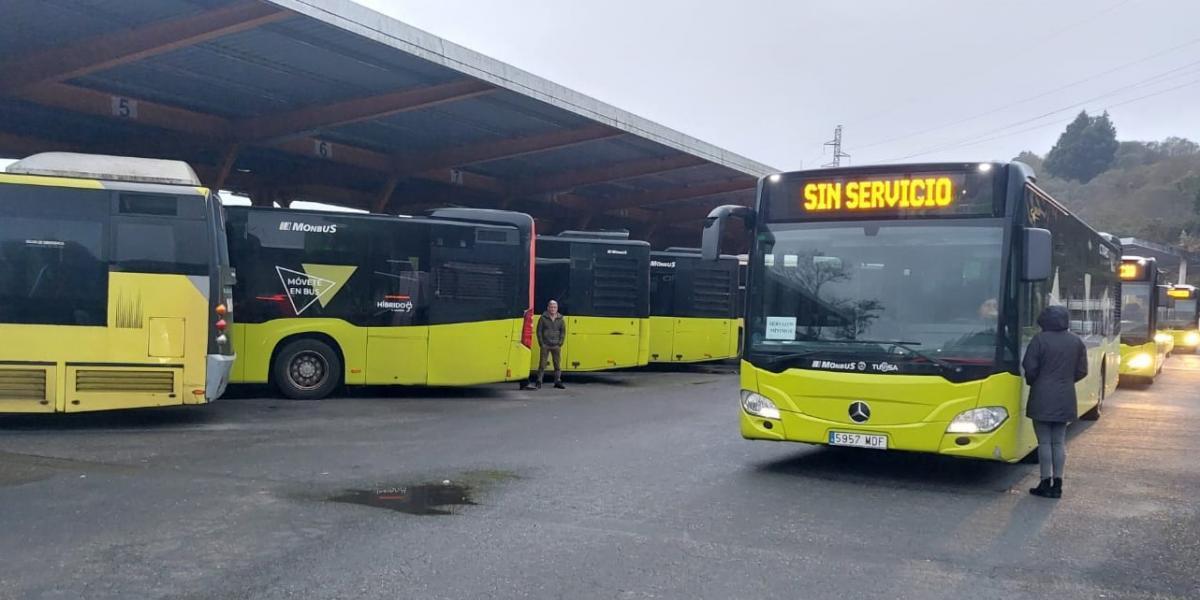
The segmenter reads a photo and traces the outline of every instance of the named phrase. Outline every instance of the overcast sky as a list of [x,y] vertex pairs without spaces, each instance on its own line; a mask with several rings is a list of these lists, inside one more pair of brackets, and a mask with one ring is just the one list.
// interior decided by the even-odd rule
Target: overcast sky
[[1196,0],[857,0],[853,1],[575,0],[356,0],[407,23],[668,126],[781,169],[819,166],[831,158],[823,148],[837,124],[844,124],[844,150],[855,164],[886,161],[1008,159],[1023,149],[1047,152],[1065,125],[1082,108],[1098,112],[1108,107],[1122,139],[1160,139],[1172,135],[1200,139],[1200,3]]

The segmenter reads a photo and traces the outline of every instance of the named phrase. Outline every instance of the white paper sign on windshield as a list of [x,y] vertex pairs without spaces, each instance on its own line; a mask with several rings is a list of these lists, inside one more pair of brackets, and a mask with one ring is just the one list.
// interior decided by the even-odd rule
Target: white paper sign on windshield
[[796,338],[796,317],[780,317],[768,316],[766,320],[766,339],[771,340],[779,340],[794,341]]

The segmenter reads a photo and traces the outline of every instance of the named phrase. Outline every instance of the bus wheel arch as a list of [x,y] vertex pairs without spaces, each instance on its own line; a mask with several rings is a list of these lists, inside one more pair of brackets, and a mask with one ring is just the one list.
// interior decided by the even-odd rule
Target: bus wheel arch
[[270,363],[270,380],[282,394],[292,399],[303,400],[316,400],[326,398],[343,383],[345,360],[343,350],[331,336],[317,332],[307,332],[289,336],[280,340],[273,350]]
[[1091,409],[1081,416],[1081,420],[1094,421],[1098,420],[1102,417],[1103,408],[1107,393],[1107,383],[1106,366],[1103,358],[1101,362],[1100,379],[1099,396],[1097,404]]

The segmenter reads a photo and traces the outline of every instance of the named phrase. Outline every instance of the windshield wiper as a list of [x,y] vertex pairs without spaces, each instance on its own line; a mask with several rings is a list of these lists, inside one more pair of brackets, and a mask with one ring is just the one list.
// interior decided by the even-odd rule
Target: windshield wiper
[[943,370],[949,370],[955,372],[961,372],[962,368],[930,354],[919,351],[911,346],[920,345],[920,342],[913,342],[897,341],[893,342],[894,346],[902,348],[913,355],[924,359],[938,366]]

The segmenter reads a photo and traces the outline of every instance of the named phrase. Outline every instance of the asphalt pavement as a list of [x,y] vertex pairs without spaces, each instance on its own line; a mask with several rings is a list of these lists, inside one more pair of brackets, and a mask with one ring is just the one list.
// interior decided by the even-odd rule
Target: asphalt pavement
[[513,385],[461,390],[370,390],[327,401],[295,402],[261,397],[263,390],[247,389],[208,407],[54,417],[0,416],[0,598],[447,598],[892,598],[975,600],[994,598],[1200,598],[1200,356],[1176,356],[1153,387],[1123,389],[1110,398],[1103,420],[1071,427],[1065,496],[1060,502],[1028,496],[1037,468],[906,454],[743,441],[737,434],[737,379],[732,366],[627,372],[568,379],[568,390],[518,391]]

